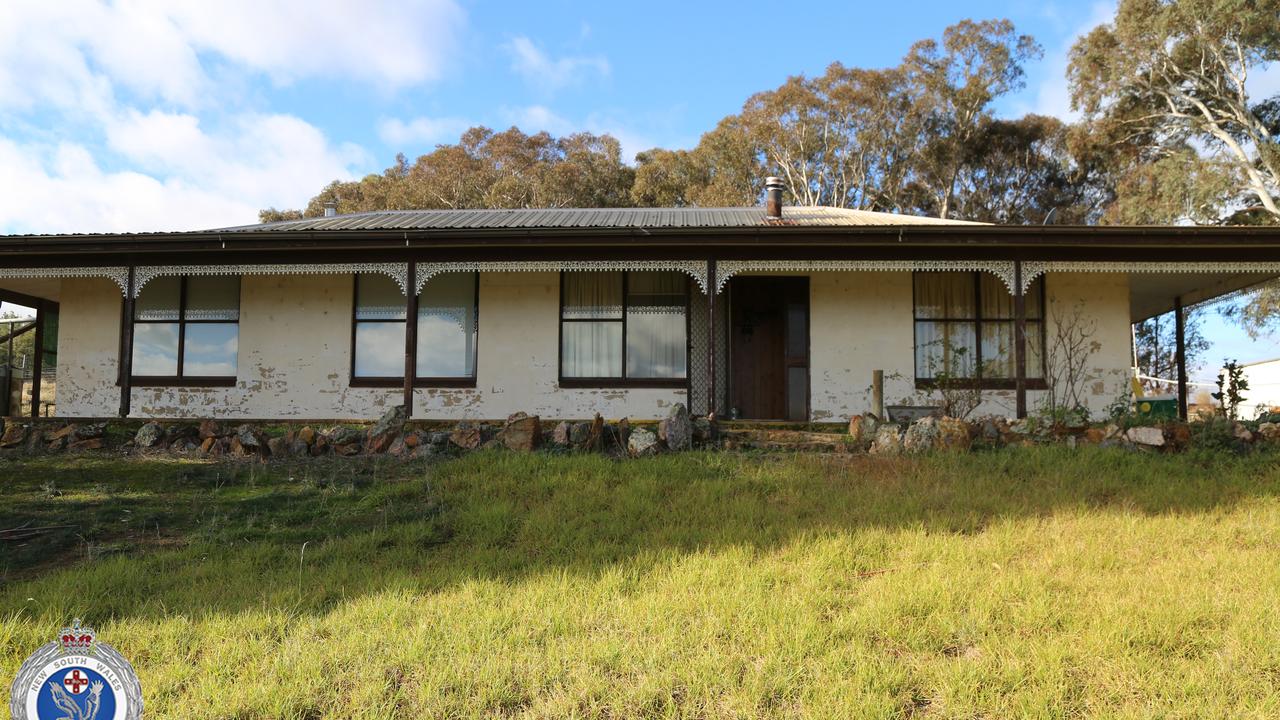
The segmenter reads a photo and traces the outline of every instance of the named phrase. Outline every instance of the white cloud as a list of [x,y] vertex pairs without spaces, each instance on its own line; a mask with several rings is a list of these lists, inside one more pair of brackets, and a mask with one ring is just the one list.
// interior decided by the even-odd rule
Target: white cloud
[[584,131],[599,135],[608,134],[620,141],[623,162],[632,163],[636,154],[660,145],[644,133],[635,130],[627,123],[607,113],[592,113],[576,123],[541,104],[502,109],[501,114],[505,122],[514,124],[527,133],[545,131],[557,136]]
[[206,132],[193,115],[131,111],[105,124],[109,147],[131,163],[129,169],[106,171],[85,145],[65,141],[51,145],[24,143],[0,136],[0,194],[7,202],[0,204],[0,228],[10,232],[107,232],[197,229],[256,222],[256,211],[266,206],[296,207],[306,202],[326,180],[352,177],[352,166],[368,161],[359,147],[331,145],[318,129],[293,116],[245,114],[232,119],[224,131]]
[[434,145],[442,143],[456,142],[463,131],[472,126],[465,119],[454,117],[435,118],[423,116],[418,116],[406,122],[397,118],[383,119],[378,125],[378,132],[381,139],[389,145],[400,146],[413,144],[422,145]]
[[540,131],[545,131],[554,135],[562,135],[584,128],[576,127],[567,119],[542,104],[512,108],[504,108],[501,113],[506,122],[512,123],[528,134]]
[[176,24],[196,45],[285,82],[307,75],[331,75],[366,80],[393,87],[402,87],[440,78],[454,47],[453,39],[465,16],[454,0],[365,0],[357,3],[344,0],[223,0],[216,2],[189,0],[171,5],[163,0],[150,0],[153,8],[169,8]]
[[214,3],[191,0],[9,0],[0,3],[0,194],[0,232],[61,232],[190,229],[254,222],[260,207],[299,207],[328,180],[351,177],[371,160],[359,146],[331,142],[320,129],[296,116],[251,110],[250,91],[264,76],[276,85],[310,77],[348,79],[388,90],[433,81],[446,70],[464,15],[454,0],[373,0],[357,3],[334,0],[224,0]]
[[0,137],[0,192],[7,199],[0,207],[0,226],[10,232],[101,232],[199,228],[226,225],[231,218],[252,219],[256,208],[249,203],[193,187],[181,180],[163,180],[133,171],[104,172],[84,146],[66,142],[50,148],[19,144]]
[[544,52],[531,40],[524,36],[518,36],[503,47],[512,57],[511,68],[534,87],[548,93],[583,82],[589,75],[608,76],[610,72],[610,65],[604,56],[584,56],[553,58]]
[[34,309],[7,302],[0,302],[0,315],[7,313],[13,313],[22,318],[33,317],[35,313]]
[[[124,118],[109,122],[106,129],[109,146],[140,167],[171,178],[179,178],[216,190],[269,201],[272,195],[286,199],[292,196],[294,202],[305,200],[325,181],[351,175],[350,167],[371,161],[366,153],[355,145],[332,146],[319,129],[296,117],[288,115],[248,113],[234,116],[223,129],[205,132],[195,116],[152,111],[146,114],[131,110]],[[306,188],[307,196],[297,197],[298,188]]]
[[0,4],[0,107],[28,109],[45,103],[92,112],[106,109],[117,88],[125,88],[141,97],[189,107],[204,103],[212,82],[206,66],[217,62],[244,72],[265,74],[278,84],[315,76],[356,79],[392,89],[434,80],[443,74],[465,15],[453,0],[369,1],[234,0],[206,1],[123,0],[111,4],[101,0],[11,0]]

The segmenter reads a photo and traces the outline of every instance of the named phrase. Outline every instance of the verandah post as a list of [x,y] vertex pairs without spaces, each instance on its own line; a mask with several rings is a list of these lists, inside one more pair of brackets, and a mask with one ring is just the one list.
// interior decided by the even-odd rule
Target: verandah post
[[45,306],[43,302],[38,302],[36,306],[34,347],[32,365],[32,387],[30,417],[35,418],[40,417],[41,390],[43,362]]
[[1181,296],[1176,296],[1174,300],[1175,324],[1175,352],[1177,379],[1177,405],[1178,417],[1184,421],[1188,419],[1188,384],[1186,368],[1185,335],[1185,323],[1184,310]]
[[708,283],[707,287],[708,299],[708,381],[707,385],[708,399],[708,415],[715,415],[717,409],[716,404],[717,397],[716,384],[716,351],[717,337],[715,317],[715,304],[717,292],[717,281],[716,276],[717,268],[716,259],[709,259],[708,264]]
[[128,270],[121,324],[120,359],[119,363],[121,395],[119,412],[120,418],[128,417],[130,412],[131,392],[132,359],[134,339],[134,316],[136,275],[134,266],[130,266]]
[[1022,261],[1014,261],[1014,296],[1015,328],[1015,370],[1016,414],[1019,419],[1027,417],[1026,376],[1026,310],[1022,268]]
[[884,372],[881,368],[873,370],[872,389],[872,412],[874,412],[876,420],[881,421],[885,420],[884,403]]
[[406,417],[412,417],[414,397],[413,386],[413,380],[416,374],[417,321],[418,305],[418,295],[416,291],[416,261],[409,261],[407,271],[406,303],[405,364],[405,369],[403,389],[403,401]]

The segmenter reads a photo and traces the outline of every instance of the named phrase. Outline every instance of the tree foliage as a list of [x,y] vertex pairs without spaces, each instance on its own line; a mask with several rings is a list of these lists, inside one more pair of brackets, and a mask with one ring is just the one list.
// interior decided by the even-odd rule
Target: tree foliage
[[635,205],[645,207],[683,207],[687,206],[720,207],[745,206],[755,204],[762,190],[766,173],[756,147],[739,117],[732,116],[721,121],[715,129],[704,135],[694,150],[667,150],[656,148],[637,154],[635,177],[630,199]]
[[[268,208],[259,213],[262,223],[319,216],[330,201],[343,213],[384,209],[745,206],[758,204],[766,175],[782,177],[792,202],[1010,224],[1270,224],[1280,220],[1280,96],[1251,98],[1249,79],[1280,58],[1280,0],[1120,0],[1115,18],[1083,36],[1072,49],[1067,79],[1082,122],[1070,124],[1048,116],[995,117],[994,103],[1024,86],[1025,65],[1041,56],[1041,47],[1007,20],[964,20],[912,45],[897,66],[867,70],[833,63],[818,77],[799,75],[747,99],[739,112],[725,117],[691,149],[652,148],[627,162],[616,138],[579,132],[562,137],[476,127],[412,161],[401,153],[390,168],[355,181],[332,181],[301,210]],[[1280,319],[1280,285],[1272,284],[1226,312],[1255,336]],[[1142,326],[1139,341],[1153,350],[1144,363],[1157,376],[1167,371],[1165,328],[1158,319]]]
[[[1280,0],[1121,0],[1114,20],[1091,31],[1072,50],[1068,74],[1074,107],[1082,111],[1095,130],[1117,147],[1122,199],[1131,193],[1155,200],[1152,220],[1167,221],[1171,210],[1185,209],[1188,221],[1227,221],[1240,211],[1261,211],[1280,222],[1280,150],[1276,135],[1280,95],[1258,100],[1250,97],[1249,74],[1280,58]],[[1141,202],[1135,200],[1113,215],[1115,221],[1133,221]],[[1187,176],[1178,179],[1179,168],[1191,170]]]
[[904,71],[919,90],[917,114],[923,119],[923,129],[927,136],[917,161],[917,182],[930,196],[939,217],[949,217],[960,174],[972,156],[970,151],[982,127],[991,117],[991,105],[995,100],[1024,86],[1024,63],[1042,56],[1041,48],[1030,36],[1019,35],[1008,20],[964,21],[945,29],[941,45],[933,40],[924,40],[913,46],[903,64]]
[[[10,341],[0,342],[0,363],[9,363],[15,366],[27,366],[23,363],[30,363],[34,355],[35,341],[35,333],[33,329],[28,331],[12,339],[12,357],[9,356]],[[14,329],[24,326],[21,324],[2,323],[0,327],[0,337],[6,336]],[[0,319],[16,319],[30,316],[7,310],[0,314]]]
[[724,118],[691,149],[649,149],[627,163],[615,138],[583,132],[563,137],[475,127],[413,161],[401,154],[386,171],[355,181],[330,183],[302,210],[263,209],[263,222],[319,215],[331,200],[341,213],[376,209],[665,206],[736,206],[757,204],[765,175],[782,177],[791,202],[1016,224],[1069,223],[1277,222],[1280,191],[1280,96],[1256,99],[1249,96],[1249,76],[1280,56],[1280,0],[1121,0],[1115,19],[1094,29],[1073,48],[1068,76],[1073,102],[1086,118],[1074,126],[1050,117],[996,118],[992,108],[999,99],[1024,87],[1025,65],[1042,55],[1038,44],[1006,20],[964,20],[912,46],[897,65],[876,70],[834,64],[816,78],[799,75],[747,99],[740,112]]
[[411,163],[403,153],[382,174],[372,174],[354,182],[333,181],[311,200],[304,211],[268,209],[259,214],[263,221],[322,216],[326,202],[335,202],[339,213],[394,209],[608,207],[629,206],[635,170],[622,161],[621,144],[612,136],[578,132],[557,139],[546,132],[529,135],[514,127],[500,133],[479,126],[466,131],[456,144],[441,145]]
[[[1177,380],[1176,343],[1176,323],[1174,314],[1170,312],[1149,319],[1135,325],[1134,329],[1138,366],[1142,373],[1154,377]],[[1185,311],[1184,347],[1188,372],[1197,365],[1198,361],[1211,345],[1202,333],[1204,310],[1190,309]]]
[[[1050,116],[1028,115],[1016,120],[984,118],[959,153],[948,210],[953,216],[969,220],[1008,224],[1087,224],[1096,219],[1112,198],[1107,173],[1086,153],[1076,151],[1076,129]],[[916,199],[916,207],[925,214],[941,214],[941,197],[935,193],[921,193]]]
[[1040,55],[1040,47],[1006,20],[964,21],[946,29],[941,38],[916,42],[897,66],[881,69],[850,68],[835,62],[819,77],[793,76],[779,87],[750,96],[739,112],[723,119],[690,150],[653,148],[637,154],[633,167],[624,161],[615,138],[584,133],[555,138],[545,133],[527,135],[515,128],[498,133],[479,127],[467,130],[456,144],[441,145],[412,162],[402,154],[384,173],[326,186],[303,211],[268,209],[261,212],[263,222],[322,215],[325,202],[336,201],[339,213],[379,209],[664,206],[741,206],[758,204],[766,175],[782,176],[794,203],[1016,223],[1095,221],[1108,194],[1093,163],[1071,150],[1071,127],[1051,118],[1031,116],[1016,120],[996,120],[992,103],[1023,86],[1024,64]]

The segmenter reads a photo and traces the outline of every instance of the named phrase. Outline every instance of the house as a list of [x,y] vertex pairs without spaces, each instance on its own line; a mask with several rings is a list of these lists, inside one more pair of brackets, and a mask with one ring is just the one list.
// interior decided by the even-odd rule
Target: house
[[[874,408],[873,376],[881,370],[885,404],[918,405],[936,401],[938,386],[982,388],[980,414],[1025,415],[1055,392],[1061,403],[1064,361],[1071,366],[1078,402],[1098,415],[1126,391],[1131,373],[1130,323],[1244,288],[1280,274],[1280,229],[1256,227],[1151,227],[999,226],[821,207],[782,207],[780,183],[770,180],[765,208],[444,210],[371,212],[196,232],[0,236],[0,299],[37,308],[45,365],[57,370],[55,414],[66,417],[367,419],[403,402],[418,419],[500,418],[520,410],[547,418],[658,417],[679,401],[698,414],[798,421],[841,421]],[[1082,337],[1068,363],[1063,333]]]
[[[1243,378],[1248,384],[1248,388],[1243,393],[1244,401],[1242,407],[1244,415],[1249,416],[1267,414],[1275,408],[1280,408],[1280,358],[1239,364]],[[1219,372],[1225,375],[1225,368]]]

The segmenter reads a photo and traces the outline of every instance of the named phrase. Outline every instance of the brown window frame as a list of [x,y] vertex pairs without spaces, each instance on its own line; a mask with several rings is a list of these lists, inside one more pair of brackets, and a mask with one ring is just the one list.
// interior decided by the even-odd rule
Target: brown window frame
[[[922,322],[962,325],[972,324],[975,334],[975,371],[981,373],[982,366],[982,327],[984,320],[982,316],[982,271],[970,271],[973,282],[974,318],[919,318],[916,292],[916,277],[939,274],[933,271],[917,271],[912,273],[913,337],[912,350],[913,371],[916,389],[927,390],[938,388],[938,380],[933,377],[922,377],[918,375],[919,369],[916,365],[915,327]],[[1046,312],[1045,280],[1042,274],[1032,283],[1039,298],[1040,315],[1033,317],[1028,315],[1025,320],[1039,323],[1038,340],[1040,344],[1041,376],[1037,378],[1026,378],[1026,388],[1032,390],[1047,390],[1046,371]],[[1015,390],[1017,385],[1017,378],[985,378],[980,376],[972,378],[957,378],[948,383],[958,387],[997,390]],[[1016,323],[1016,319],[1001,318],[985,320],[989,323]],[[1032,342],[1032,337],[1028,333],[1028,343]]]
[[[350,359],[348,385],[353,388],[400,388],[404,386],[404,373],[396,376],[376,376],[356,377],[356,346],[357,328],[359,323],[403,323],[407,332],[408,317],[403,320],[361,320],[357,318],[358,304],[359,280],[361,273],[354,273],[353,278],[353,291],[351,307]],[[413,388],[476,388],[479,351],[479,272],[474,272],[476,280],[473,300],[476,320],[476,341],[473,347],[472,372],[470,376],[445,377],[414,376],[412,383]],[[415,346],[413,361],[416,371],[417,361]]]
[[[565,277],[567,272],[609,272],[605,271],[560,271],[560,281],[558,318],[557,359],[558,385],[565,388],[681,388],[688,390],[691,384],[691,348],[692,344],[690,319],[691,313],[692,280],[685,275],[685,322],[686,342],[685,353],[686,367],[685,376],[678,378],[627,378],[627,319],[630,270],[620,270],[622,277],[622,308],[621,317],[616,319],[576,318],[565,319]],[[616,322],[622,325],[622,356],[621,360],[622,374],[618,377],[566,377],[563,371],[564,341],[564,326],[566,322],[572,323],[581,322]]]
[[[177,373],[173,375],[152,376],[131,374],[129,380],[131,387],[234,387],[238,377],[240,354],[238,348],[236,358],[237,374],[228,376],[190,376],[184,374],[186,329],[188,324],[231,324],[226,320],[191,320],[186,318],[189,275],[180,275],[179,280],[179,303],[177,320],[141,320],[134,318],[124,318],[133,325],[152,324],[172,324],[176,322],[179,327],[177,358]],[[240,298],[237,298],[237,318],[234,323],[237,327],[237,339],[239,335],[240,315]]]

